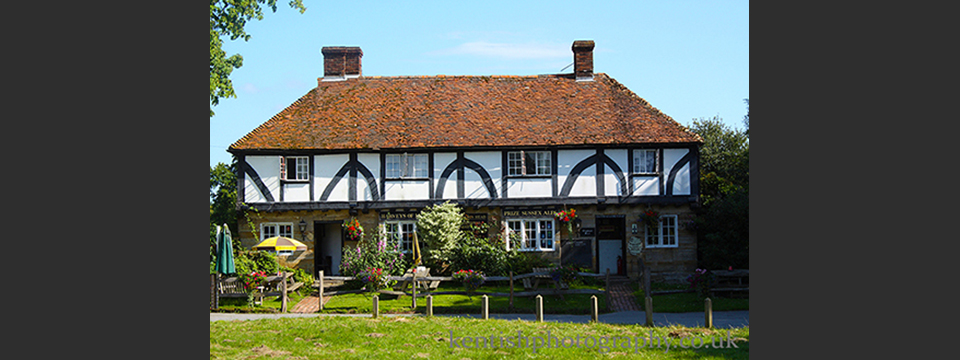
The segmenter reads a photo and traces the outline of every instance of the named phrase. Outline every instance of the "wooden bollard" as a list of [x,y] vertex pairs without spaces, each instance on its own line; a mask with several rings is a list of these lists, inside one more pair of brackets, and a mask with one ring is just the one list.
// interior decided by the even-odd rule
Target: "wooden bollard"
[[591,312],[591,321],[594,322],[598,322],[598,300],[596,296],[592,294],[591,299],[591,303],[592,307]]
[[513,300],[514,286],[513,275],[513,271],[510,271],[509,275],[510,275],[509,283],[510,287],[509,304],[509,308],[513,309],[513,304],[514,304]]
[[542,300],[543,300],[542,296],[538,294],[535,298],[535,302],[536,320],[538,322],[542,322],[543,320],[543,307]]
[[323,300],[324,286],[324,282],[323,278],[324,276],[324,271],[320,270],[318,274],[319,284],[319,297],[318,301],[319,305],[318,312],[323,310]]
[[374,295],[372,302],[373,300],[372,318],[377,318],[379,314],[379,299],[378,295]]
[[417,283],[416,279],[417,275],[415,271],[412,276],[412,287],[413,285],[412,294],[412,309],[415,310],[417,306]]
[[708,328],[712,328],[713,326],[712,315],[712,301],[710,298],[706,298],[705,301],[705,327]]
[[487,295],[483,295],[482,298],[482,319],[486,320],[489,319],[489,299]]
[[654,326],[653,319],[652,302],[653,304],[652,296],[651,298],[649,295],[645,297],[645,304],[644,309],[645,307],[646,321],[646,326]]
[[287,295],[287,274],[281,271],[281,290],[282,294],[281,313],[287,313],[287,304],[288,300]]
[[426,298],[426,312],[427,316],[433,316],[433,301],[432,295],[427,295]]

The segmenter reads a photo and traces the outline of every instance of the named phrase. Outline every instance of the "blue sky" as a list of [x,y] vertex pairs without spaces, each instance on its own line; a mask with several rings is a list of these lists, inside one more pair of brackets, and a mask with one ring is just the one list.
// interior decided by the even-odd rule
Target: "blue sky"
[[742,129],[747,107],[742,99],[749,98],[749,5],[747,1],[459,1],[303,1],[308,10],[301,15],[280,0],[276,14],[267,9],[263,20],[248,23],[249,42],[225,40],[224,50],[229,54],[241,53],[244,65],[230,75],[238,97],[222,99],[210,121],[210,165],[232,161],[226,148],[315,87],[322,74],[322,46],[360,46],[363,52],[362,71],[364,76],[439,75],[534,75],[572,72],[573,55],[570,47],[574,40],[595,40],[594,71],[608,74],[678,122],[689,127],[694,118],[720,116],[729,127]]

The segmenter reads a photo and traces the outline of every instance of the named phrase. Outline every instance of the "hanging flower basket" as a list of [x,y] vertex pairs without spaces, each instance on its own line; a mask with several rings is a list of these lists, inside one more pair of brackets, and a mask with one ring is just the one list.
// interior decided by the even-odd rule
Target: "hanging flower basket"
[[572,234],[573,232],[573,223],[577,218],[576,214],[575,209],[569,209],[571,210],[556,212],[555,216],[560,223],[566,225],[569,233]]
[[640,215],[640,221],[650,229],[657,229],[659,225],[659,219],[660,215],[658,211],[652,210],[647,210]]
[[452,275],[453,279],[462,282],[466,291],[469,293],[476,291],[484,282],[484,277],[482,273],[478,271],[470,270],[460,270]]
[[346,232],[347,240],[350,241],[358,241],[362,238],[364,230],[357,219],[354,218],[347,222],[343,226]]

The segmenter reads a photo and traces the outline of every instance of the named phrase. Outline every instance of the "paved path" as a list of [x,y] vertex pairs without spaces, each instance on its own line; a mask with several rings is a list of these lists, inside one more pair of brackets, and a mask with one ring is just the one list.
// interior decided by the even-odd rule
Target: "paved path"
[[[289,318],[342,316],[347,317],[359,317],[370,318],[371,314],[311,314],[303,313],[267,314],[216,313],[210,313],[210,321],[249,320]],[[681,325],[689,327],[702,327],[705,321],[703,312],[681,313],[655,313],[653,315],[655,325],[661,327],[675,325]],[[714,328],[744,327],[749,325],[749,311],[717,311],[713,313]],[[645,324],[645,314],[641,311],[623,311],[599,315],[599,322],[614,324]],[[544,321],[555,322],[586,323],[590,322],[590,315],[585,315],[544,314]],[[535,314],[490,314],[491,319],[535,321]],[[436,316],[480,318],[480,314],[440,314]],[[421,314],[380,314],[384,317],[424,316]]]

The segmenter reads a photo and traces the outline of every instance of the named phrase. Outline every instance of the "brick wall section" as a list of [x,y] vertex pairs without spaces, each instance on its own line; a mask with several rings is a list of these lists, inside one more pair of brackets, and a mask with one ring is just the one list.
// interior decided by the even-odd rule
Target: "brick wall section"
[[[697,266],[697,235],[683,225],[693,218],[694,213],[688,205],[651,205],[653,209],[665,215],[678,215],[678,246],[670,248],[648,248],[644,250],[645,264],[651,271],[651,280],[673,283],[685,283],[686,277],[693,273]],[[264,212],[250,216],[255,225],[264,222],[288,222],[294,224],[294,236],[298,241],[304,237],[295,226],[302,219],[308,223],[304,242],[309,248],[304,252],[296,252],[285,261],[280,260],[287,267],[297,267],[312,272],[314,267],[314,221],[345,221],[353,217],[345,209],[336,211]],[[638,256],[632,255],[626,248],[626,244],[632,236],[643,237],[642,226],[637,235],[631,234],[631,224],[639,222],[639,215],[646,210],[646,206],[608,206],[600,210],[594,205],[573,207],[582,221],[581,227],[596,227],[596,216],[601,215],[623,215],[625,220],[625,272],[632,279],[639,279]],[[380,222],[378,211],[360,211],[356,216],[367,235],[376,231]],[[244,247],[249,248],[258,243],[245,220],[241,219],[239,236]],[[502,222],[504,218],[500,208],[483,207],[479,209],[469,209],[469,213],[488,213],[488,219]],[[534,256],[538,256],[558,264],[562,255],[560,251],[529,253]],[[565,226],[559,225],[560,233],[557,239],[566,240],[570,238]],[[356,246],[356,242],[344,242],[344,248],[352,248]],[[597,266],[597,260],[594,256],[593,267]],[[596,241],[594,237],[584,239]],[[595,242],[590,246],[595,250]],[[498,231],[503,229],[502,223]],[[497,229],[490,232],[497,233]]]

